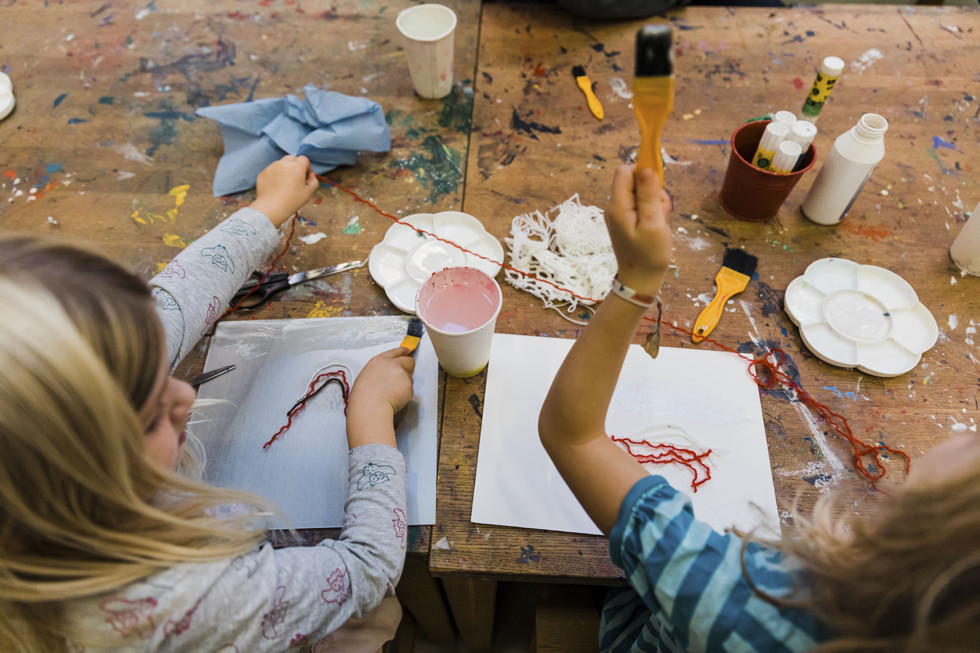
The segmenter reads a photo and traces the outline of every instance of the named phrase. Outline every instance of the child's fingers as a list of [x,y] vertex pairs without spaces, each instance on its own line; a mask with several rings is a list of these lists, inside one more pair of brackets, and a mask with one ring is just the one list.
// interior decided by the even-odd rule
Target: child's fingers
[[[636,174],[636,195],[638,222],[648,226],[658,226],[666,216],[664,209],[664,198],[666,194],[657,175],[649,168],[643,168]],[[669,206],[669,196],[666,204]]]
[[633,219],[629,214],[636,209],[635,194],[635,184],[633,170],[633,166],[625,164],[619,167],[614,175],[611,199],[612,210],[607,213],[607,219],[612,219],[622,228],[630,229],[634,226]]

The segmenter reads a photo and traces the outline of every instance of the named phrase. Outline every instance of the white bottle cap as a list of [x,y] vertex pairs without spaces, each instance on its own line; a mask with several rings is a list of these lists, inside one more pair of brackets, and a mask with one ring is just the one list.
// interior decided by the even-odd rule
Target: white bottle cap
[[777,148],[778,144],[788,135],[789,131],[788,127],[782,123],[770,122],[767,126],[762,136],[759,148],[767,152],[774,152]]
[[840,58],[835,56],[829,56],[824,59],[820,68],[820,73],[825,76],[835,78],[839,76],[843,72],[845,65],[844,61]]
[[801,148],[805,151],[813,141],[818,131],[814,124],[804,120],[796,120],[791,127],[788,135],[787,140],[800,144]]
[[779,145],[771,165],[771,171],[779,173],[787,173],[792,172],[803,150],[799,143],[788,140],[784,140]]
[[790,111],[782,110],[774,113],[772,118],[772,122],[777,123],[784,124],[789,128],[796,120],[796,115]]

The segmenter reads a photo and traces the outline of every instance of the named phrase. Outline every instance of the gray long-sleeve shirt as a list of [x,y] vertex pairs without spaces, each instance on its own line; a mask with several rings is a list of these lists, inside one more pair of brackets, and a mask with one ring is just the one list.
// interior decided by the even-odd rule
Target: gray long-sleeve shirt
[[[405,494],[406,461],[397,449],[382,445],[364,445],[348,452],[348,497],[340,539],[313,546],[275,550],[268,544],[238,558],[214,562],[181,564],[110,593],[75,601],[66,606],[66,616],[74,630],[91,634],[108,643],[101,647],[86,646],[85,651],[170,651],[235,652],[300,650],[336,630],[352,617],[358,617],[378,606],[384,597],[392,595],[403,567],[407,537]],[[150,282],[167,335],[168,353],[174,365],[196,344],[255,266],[269,256],[279,236],[264,214],[243,208],[187,248]]]

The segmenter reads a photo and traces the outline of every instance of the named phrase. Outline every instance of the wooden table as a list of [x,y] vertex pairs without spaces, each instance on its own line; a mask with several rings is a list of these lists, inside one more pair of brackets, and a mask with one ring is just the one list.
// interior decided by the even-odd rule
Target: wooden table
[[[749,355],[778,346],[787,353],[789,369],[808,393],[846,417],[859,438],[900,448],[913,458],[960,428],[975,429],[978,420],[980,279],[962,276],[948,258],[948,246],[980,196],[980,99],[977,93],[980,15],[975,9],[828,5],[793,9],[692,7],[667,14],[675,39],[676,98],[662,143],[673,162],[666,167],[666,184],[674,199],[675,273],[665,286],[666,318],[689,330],[709,296],[726,246],[742,247],[759,257],[758,277],[727,311],[712,337]],[[626,93],[632,80],[635,32],[643,22],[591,22],[573,18],[555,6],[488,4],[483,6],[464,211],[478,217],[500,239],[508,235],[513,217],[536,209],[544,211],[578,192],[584,203],[605,207],[614,168],[635,156],[638,133]],[[430,564],[433,573],[457,580],[448,585],[464,639],[473,650],[487,650],[490,631],[486,621],[495,579],[613,584],[623,575],[610,561],[605,538],[474,524],[470,520],[486,373],[473,379],[446,379],[437,510]],[[771,223],[743,223],[724,212],[717,198],[727,164],[731,131],[745,120],[780,109],[799,110],[823,56],[839,55],[849,64],[818,120],[818,166],[837,135],[850,128],[864,112],[878,112],[888,119],[887,155],[839,227],[820,227],[803,218],[798,208],[816,174],[806,175]],[[813,261],[830,255],[887,267],[908,279],[940,325],[940,340],[910,373],[887,380],[825,364],[809,353],[782,307],[783,290]],[[854,470],[847,445],[814,412],[777,390],[760,393],[779,508],[785,518],[795,498],[804,513],[824,491],[839,492],[848,511],[873,512],[879,497]],[[573,338],[581,331],[531,296],[506,285],[497,332]],[[606,111],[602,122],[592,117],[570,71],[583,64]],[[689,337],[665,329],[662,346],[691,347]],[[893,463],[883,487],[900,481],[904,473]]]
[[[306,83],[377,101],[383,107],[392,135],[391,153],[361,155],[356,166],[337,169],[331,177],[397,215],[460,208],[463,197],[480,6],[476,0],[443,0],[458,13],[454,90],[445,100],[423,100],[414,94],[394,20],[411,1],[342,0],[328,3],[300,0],[101,2],[71,0],[46,3],[6,0],[1,9],[0,69],[11,77],[18,106],[0,127],[0,231],[58,235],[94,248],[149,279],[183,247],[255,197],[253,192],[213,198],[210,184],[224,145],[217,125],[193,114],[198,107],[299,93]],[[304,209],[283,265],[294,272],[365,257],[391,223],[337,190],[325,185]],[[306,284],[242,318],[265,319],[399,314],[365,269]],[[406,576],[423,577],[431,527],[412,527]],[[205,339],[178,370],[182,376],[200,372],[207,344]],[[452,625],[418,620],[435,640],[452,637]],[[432,599],[432,587],[405,596]],[[327,237],[309,245],[301,239],[319,234]],[[311,543],[324,534],[306,533]]]
[[[251,193],[214,199],[209,187],[223,145],[216,125],[192,115],[197,106],[284,95],[310,82],[381,102],[393,134],[392,153],[361,155],[357,166],[337,170],[332,176],[394,215],[458,208],[477,216],[502,241],[518,213],[547,209],[577,192],[587,204],[605,205],[613,169],[636,154],[637,129],[626,96],[633,73],[633,38],[639,22],[592,23],[572,18],[553,5],[509,5],[445,0],[458,13],[454,94],[442,101],[420,100],[412,91],[392,22],[409,2],[269,0],[201,2],[166,0],[134,5],[118,2],[8,3],[2,9],[5,36],[0,48],[0,68],[13,78],[18,107],[0,129],[0,230],[55,234],[86,243],[150,278],[184,245],[251,200]],[[674,112],[666,128],[667,184],[675,200],[675,274],[665,291],[668,319],[690,329],[728,245],[743,247],[760,258],[759,275],[714,332],[716,339],[749,353],[780,346],[805,389],[848,419],[858,436],[902,448],[914,457],[961,425],[971,429],[978,417],[978,366],[975,325],[980,319],[980,281],[960,275],[947,257],[948,245],[980,194],[978,175],[977,10],[832,5],[824,9],[690,8],[667,15],[675,29],[677,88]],[[469,520],[486,374],[467,380],[444,378],[437,526],[413,531],[413,548],[443,580],[465,643],[474,650],[488,648],[495,579],[614,583],[620,579],[603,538],[471,524]],[[850,63],[820,119],[816,144],[821,160],[835,137],[869,110],[888,118],[887,155],[841,226],[830,228],[810,224],[797,210],[815,174],[804,177],[775,220],[761,225],[739,222],[722,211],[716,199],[727,163],[729,134],[742,121],[778,109],[798,110],[820,59],[832,53]],[[882,379],[825,365],[808,353],[781,306],[782,291],[810,262],[829,255],[892,268],[908,279],[940,323],[941,339],[915,370],[896,379]],[[847,448],[812,412],[777,390],[761,394],[778,502],[785,512],[797,496],[803,512],[832,487],[855,512],[874,510],[877,497],[850,464]],[[365,257],[390,223],[344,194],[324,186],[306,209],[284,262],[289,271]],[[252,314],[262,319],[397,313],[362,270],[302,286]],[[580,331],[531,297],[506,285],[498,331],[572,338]],[[570,73],[576,63],[585,66],[607,111],[604,122],[591,117]],[[205,342],[179,371],[190,375],[200,369]],[[692,346],[685,336],[666,331],[663,346]],[[320,233],[328,237],[309,246],[299,238]]]

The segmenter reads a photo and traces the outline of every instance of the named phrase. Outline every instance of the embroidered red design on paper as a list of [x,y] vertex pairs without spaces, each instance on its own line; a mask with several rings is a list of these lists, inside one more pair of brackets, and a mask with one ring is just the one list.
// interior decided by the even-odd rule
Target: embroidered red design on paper
[[151,596],[143,599],[131,600],[120,598],[109,599],[100,604],[100,608],[106,615],[106,622],[125,639],[134,636],[140,639],[148,639],[154,630],[153,614],[158,602]]
[[334,570],[327,579],[328,588],[321,592],[321,596],[324,601],[328,603],[334,603],[340,605],[346,602],[350,593],[347,571],[339,568]]
[[276,589],[276,595],[273,608],[263,615],[261,625],[263,637],[267,639],[274,639],[279,636],[276,630],[276,626],[285,622],[286,614],[290,602],[283,599],[286,591],[286,586],[278,586]]
[[395,534],[401,541],[401,547],[406,549],[407,522],[405,513],[399,508],[395,508],[393,511],[396,517],[392,521]]
[[192,617],[203,599],[199,599],[190,609],[186,611],[181,619],[177,621],[168,618],[164,625],[164,634],[168,636],[173,635],[179,635],[186,631],[190,626]]

